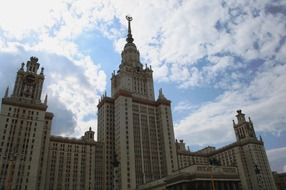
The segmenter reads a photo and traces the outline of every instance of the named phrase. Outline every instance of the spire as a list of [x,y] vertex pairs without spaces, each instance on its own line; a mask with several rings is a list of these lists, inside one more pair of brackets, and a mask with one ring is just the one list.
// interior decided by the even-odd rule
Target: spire
[[130,24],[133,18],[130,16],[126,16],[126,18],[128,22],[128,34],[126,40],[128,43],[132,43],[134,40],[131,33],[131,24]]
[[25,62],[24,64],[24,61],[21,65],[21,66],[20,70],[23,71],[24,71]]
[[48,100],[48,95],[46,94],[44,102],[45,105],[47,105],[47,100],[48,102],[47,98]]
[[252,118],[248,117],[250,125],[251,124],[252,125],[253,124],[251,119]]
[[164,99],[165,100],[166,99],[163,93],[162,88],[160,88],[159,91],[159,99]]
[[6,97],[4,98],[8,97],[9,89],[9,85],[6,89],[4,97]]

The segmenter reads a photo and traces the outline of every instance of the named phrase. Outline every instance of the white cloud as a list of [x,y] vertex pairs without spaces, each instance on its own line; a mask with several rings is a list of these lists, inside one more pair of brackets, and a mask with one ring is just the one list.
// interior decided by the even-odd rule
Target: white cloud
[[[279,133],[285,129],[286,123],[286,118],[284,112],[284,107],[286,107],[286,103],[283,97],[286,97],[286,85],[281,85],[286,79],[286,65],[276,65],[270,69],[268,68],[262,71],[255,78],[248,86],[234,90],[227,91],[218,97],[215,101],[204,104],[177,123],[175,130],[176,134],[179,138],[188,139],[188,144],[202,145],[213,144],[214,142],[217,144],[230,142],[234,140],[234,134],[231,120],[234,116],[235,109],[241,109],[248,115],[252,117],[256,131],[260,132],[262,131],[266,132]],[[220,132],[224,134],[224,138],[217,134]],[[215,133],[209,131],[217,131]]]
[[15,37],[19,39],[27,35],[32,35],[31,32],[36,31],[44,25],[45,26],[49,27],[53,21],[50,15],[51,11],[54,7],[58,7],[61,3],[55,0],[47,1],[39,1],[35,0],[19,1],[14,0],[8,1],[1,1],[0,14],[1,25],[0,23],[0,29],[1,29],[7,32],[6,34],[11,37]]
[[186,101],[180,101],[174,108],[174,112],[177,112],[190,111],[193,107],[191,103],[192,102]]
[[[203,80],[193,80],[189,75],[193,72],[189,65],[196,65],[198,60],[205,57],[211,62],[215,59],[218,64],[226,60],[224,56],[215,56],[219,53],[229,52],[233,55],[240,56],[247,60],[260,58],[269,59],[277,54],[276,58],[278,59],[285,54],[275,51],[285,30],[285,18],[280,14],[270,14],[265,11],[265,7],[272,2],[266,1],[226,1],[215,0],[210,2],[197,0],[187,1],[130,1],[95,1],[91,0],[77,1],[54,1],[50,3],[31,0],[22,4],[19,10],[13,6],[15,2],[4,4],[1,16],[5,20],[0,27],[6,31],[7,36],[17,36],[18,32],[38,33],[39,43],[34,47],[55,49],[66,54],[74,54],[79,51],[70,41],[90,29],[95,27],[107,37],[115,41],[115,46],[118,52],[121,51],[124,43],[121,25],[116,31],[112,24],[113,18],[118,18],[120,23],[126,26],[125,15],[129,13],[134,17],[132,28],[136,43],[140,49],[142,57],[153,65],[155,80],[174,81],[180,83],[180,86],[186,88],[203,84],[214,80],[217,75],[227,68],[228,62],[220,69],[211,66],[207,69],[199,69],[195,76]],[[176,66],[185,73],[184,77],[189,79],[182,80],[177,73]],[[20,24],[17,16],[12,17],[15,13],[22,15]],[[221,28],[216,28],[219,22]],[[284,45],[281,49],[285,51]],[[221,80],[221,84],[226,83]],[[34,16],[41,15],[41,17]]]
[[268,150],[267,149],[267,154],[272,170],[280,172],[285,172],[286,166],[286,147],[279,147],[281,148],[276,148]]

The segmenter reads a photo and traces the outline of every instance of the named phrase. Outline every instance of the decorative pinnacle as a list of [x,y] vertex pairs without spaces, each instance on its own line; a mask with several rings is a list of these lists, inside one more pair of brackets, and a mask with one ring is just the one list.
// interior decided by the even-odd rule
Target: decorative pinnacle
[[131,33],[131,24],[130,24],[133,19],[132,17],[127,15],[126,18],[128,22],[128,34],[126,40],[128,43],[132,43],[134,40]]
[[46,94],[44,102],[45,105],[47,105],[48,97],[48,95]]
[[38,62],[38,58],[33,56],[31,58],[30,56],[30,61],[36,63]]
[[9,91],[9,86],[8,86],[5,92],[4,98],[5,96],[5,98],[8,97]]

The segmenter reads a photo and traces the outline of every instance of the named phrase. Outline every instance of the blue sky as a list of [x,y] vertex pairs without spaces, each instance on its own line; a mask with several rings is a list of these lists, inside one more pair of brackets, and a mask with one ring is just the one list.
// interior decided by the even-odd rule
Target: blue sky
[[8,1],[0,0],[0,93],[4,94],[5,87],[13,86],[16,72],[22,62],[26,62],[32,56],[37,56],[45,71],[46,78],[43,97],[48,93],[49,101],[49,111],[54,112],[56,116],[53,123],[52,133],[56,135],[74,136],[79,137],[91,126],[96,130],[97,122],[97,101],[106,90],[110,96],[110,79],[112,71],[118,69],[127,31],[126,14],[133,15],[132,31],[135,42],[140,52],[142,64],[151,65],[154,71],[155,91],[158,96],[158,89],[163,88],[164,95],[172,101],[173,118],[176,138],[185,140],[193,151],[208,145],[221,147],[235,140],[232,124],[237,109],[242,109],[246,115],[251,117],[258,135],[263,137],[272,168],[279,171],[286,171],[286,118],[285,114],[286,100],[286,64],[286,2],[281,0],[240,1],[230,0],[226,1],[220,0],[172,0],[141,1],[127,0],[77,0],[56,0],[44,1],[28,0],[24,2],[13,0]]

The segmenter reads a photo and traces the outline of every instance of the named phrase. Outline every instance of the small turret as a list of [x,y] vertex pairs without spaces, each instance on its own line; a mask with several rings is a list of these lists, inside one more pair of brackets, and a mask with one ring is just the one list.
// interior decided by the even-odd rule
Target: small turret
[[36,57],[32,57],[31,56],[30,61],[27,62],[26,67],[28,72],[31,72],[36,74],[39,68],[40,64],[38,62],[38,58]]
[[41,70],[40,75],[44,75],[44,68],[42,66]]
[[9,93],[9,85],[6,89],[4,97],[7,98]]
[[253,124],[250,117],[248,117],[249,123],[252,125]]
[[186,152],[187,150],[185,144],[183,140],[179,140],[179,143],[177,139],[176,138],[176,145],[177,151],[182,152]]
[[95,132],[91,130],[93,129],[91,128],[90,126],[89,131],[86,131],[83,137],[84,140],[88,142],[94,142],[95,140],[94,141],[94,136]]
[[20,71],[24,71],[25,62],[24,64],[24,61],[21,65]]
[[46,94],[44,102],[45,105],[47,105],[48,97],[48,95]]
[[262,136],[260,134],[259,138],[262,143],[263,141]]
[[238,124],[242,123],[246,121],[245,118],[245,114],[243,114],[241,110],[237,110],[237,115],[236,115],[238,122]]
[[159,94],[158,99],[161,100],[167,100],[163,93],[162,88],[159,89]]

